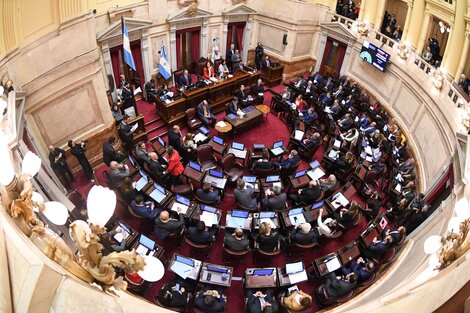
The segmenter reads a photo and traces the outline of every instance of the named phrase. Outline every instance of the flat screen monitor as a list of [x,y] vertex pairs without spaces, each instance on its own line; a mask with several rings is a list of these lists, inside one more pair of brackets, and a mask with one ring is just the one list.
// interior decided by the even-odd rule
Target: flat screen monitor
[[203,126],[199,128],[199,130],[202,134],[206,135],[210,132],[209,131],[205,126]]
[[288,213],[289,216],[300,214],[303,212],[303,208],[293,208],[295,209],[291,209]]
[[248,218],[249,214],[250,213],[246,211],[234,210],[233,210],[231,214],[232,217],[243,218]]
[[360,58],[378,68],[380,71],[385,72],[390,58],[390,54],[381,49],[369,42],[366,39],[363,43],[360,54]]
[[131,234],[131,230],[125,225],[121,222],[119,221],[118,221],[119,227],[120,227],[126,232],[130,235]]
[[280,180],[280,176],[278,175],[273,175],[271,176],[267,176],[266,181],[268,183],[274,182],[278,182]]
[[161,137],[157,136],[157,140],[161,145],[165,147],[166,145],[164,141]]
[[234,149],[243,151],[244,149],[244,144],[236,142],[232,142],[232,148]]
[[222,138],[215,136],[214,135],[213,140],[214,142],[218,144],[222,145],[224,144],[224,140]]
[[266,212],[261,212],[259,213],[259,217],[260,219],[269,218],[274,218],[276,216],[276,212],[270,211],[264,211]]
[[274,269],[256,269],[253,271],[253,275],[256,276],[268,276],[273,274]]
[[320,163],[316,160],[314,161],[309,164],[312,169],[314,169],[320,166]]
[[209,170],[209,175],[219,178],[223,178],[223,173],[219,171],[213,170]]
[[195,170],[200,172],[202,170],[200,165],[191,161],[190,160],[189,165],[192,169],[196,169]]
[[141,234],[140,238],[139,239],[139,243],[141,244],[150,250],[153,250],[155,246],[155,242],[149,238],[144,235]]
[[208,265],[210,264],[206,265],[207,270],[210,271],[220,273],[227,273],[228,270],[225,268],[218,267],[213,265]]
[[200,207],[201,210],[204,211],[214,213],[218,212],[217,211],[217,209],[213,207],[201,204]]
[[180,195],[176,195],[176,201],[187,206],[191,205],[190,204],[190,200],[189,199],[185,197]]
[[243,181],[245,181],[247,183],[255,183],[257,179],[257,177],[255,176],[244,176],[242,177]]
[[316,203],[311,206],[311,210],[317,209],[321,207],[322,205],[323,207],[324,201],[320,201]]
[[148,181],[148,180],[147,176],[142,176],[137,182],[135,186],[135,189],[138,191],[142,190],[142,188],[146,185],[147,185]]
[[284,146],[283,145],[283,141],[278,141],[273,144],[273,148],[276,148]]
[[129,156],[129,160],[133,167],[136,167],[136,163],[135,162],[131,156]]
[[300,171],[296,173],[295,172],[294,178],[298,178],[302,176],[306,175],[307,171],[308,170],[302,170],[304,171]]
[[261,150],[265,148],[265,145],[263,144],[254,144],[253,147],[255,150]]
[[156,183],[154,183],[154,185],[155,189],[156,189],[161,193],[165,195],[166,195],[166,191],[165,188],[160,185]]
[[176,255],[176,261],[177,261],[184,264],[188,265],[192,267],[194,267],[195,263],[193,259],[188,258],[178,255]]
[[304,268],[303,262],[296,262],[294,263],[290,263],[286,264],[286,274],[293,274],[301,272],[305,269]]

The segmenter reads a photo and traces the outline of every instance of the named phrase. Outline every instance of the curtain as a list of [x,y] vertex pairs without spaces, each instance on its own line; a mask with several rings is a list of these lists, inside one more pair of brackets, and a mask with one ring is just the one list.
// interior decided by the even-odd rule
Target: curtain
[[122,46],[117,46],[119,47],[114,47],[110,49],[112,68],[115,81],[115,88],[120,88],[120,61],[120,57],[121,53],[120,51]]
[[[440,193],[447,188],[452,189],[454,185],[454,176],[453,163],[451,162],[449,167],[446,173],[434,187],[426,196],[425,200],[430,203],[439,196]],[[449,186],[447,187],[446,185],[449,180]]]
[[131,49],[132,54],[136,68],[135,79],[138,81],[141,88],[143,91],[143,86],[145,82],[145,78],[144,76],[142,60],[141,47],[140,40],[137,40],[130,43]]
[[343,62],[346,50],[346,47],[344,45],[340,44],[338,48],[339,48],[339,54],[338,59],[337,66],[335,70],[336,74],[340,75],[340,72]]
[[240,52],[240,54],[243,49],[243,36],[245,24],[241,25],[237,25],[236,29],[237,33],[237,36],[238,48]]
[[180,69],[182,65],[181,58],[181,52],[182,54],[181,47],[181,33],[176,32],[176,49],[177,69]]
[[192,39],[191,46],[192,58],[193,62],[196,62],[200,57],[200,33],[199,29],[196,31],[192,31],[192,36],[191,41]]
[[231,43],[232,39],[232,28],[230,24],[228,27],[227,35],[226,46],[226,50],[229,50],[230,48]]
[[332,45],[333,42],[332,41],[329,37],[328,39],[325,46],[325,50],[323,56],[321,65],[320,69],[320,73],[323,73],[324,67],[324,65],[330,52]]

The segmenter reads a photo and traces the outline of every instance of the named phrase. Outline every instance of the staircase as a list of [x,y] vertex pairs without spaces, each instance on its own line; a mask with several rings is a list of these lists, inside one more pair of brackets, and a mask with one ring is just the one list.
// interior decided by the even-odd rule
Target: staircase
[[144,115],[145,130],[147,131],[148,141],[153,141],[158,136],[167,136],[167,129],[165,121],[157,114],[155,106],[153,103],[149,103],[142,99],[137,102],[138,111]]

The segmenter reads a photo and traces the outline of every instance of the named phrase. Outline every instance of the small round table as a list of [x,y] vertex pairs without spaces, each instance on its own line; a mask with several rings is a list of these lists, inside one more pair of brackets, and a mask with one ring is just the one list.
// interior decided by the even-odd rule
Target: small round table
[[257,105],[256,108],[263,113],[263,117],[265,113],[266,115],[266,121],[268,117],[270,112],[270,107],[266,105],[262,104],[261,105]]
[[215,126],[215,128],[219,133],[219,137],[221,133],[224,134],[229,133],[232,129],[232,125],[226,121],[223,122],[226,124],[224,127],[222,127],[218,125]]

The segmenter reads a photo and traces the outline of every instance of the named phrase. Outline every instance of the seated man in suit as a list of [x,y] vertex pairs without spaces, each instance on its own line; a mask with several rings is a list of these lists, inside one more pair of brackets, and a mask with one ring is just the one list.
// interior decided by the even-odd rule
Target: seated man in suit
[[331,106],[334,100],[331,92],[327,92],[320,95],[319,100],[320,105],[324,108],[328,106]]
[[315,86],[314,86],[312,81],[310,79],[305,86],[306,87],[302,88],[303,92],[305,93],[305,97],[306,99],[313,98],[313,97],[315,90]]
[[234,196],[237,203],[246,208],[252,209],[256,209],[258,206],[258,204],[256,200],[253,196],[254,190],[251,186],[246,185],[244,180],[240,178],[237,181],[237,187],[234,191]]
[[[286,195],[279,186],[273,186],[273,190],[272,192],[269,188],[265,192],[265,198],[263,198],[261,202],[263,206],[266,210],[284,210],[285,208],[285,203],[287,199]],[[273,197],[268,197],[271,196]]]
[[345,295],[356,287],[357,281],[357,275],[353,272],[349,274],[344,277],[338,278],[333,271],[327,275],[327,279],[324,285],[324,291],[325,295],[329,298],[337,298],[341,297]]
[[257,161],[253,163],[252,168],[251,170],[254,171],[257,169],[270,170],[274,170],[276,167],[276,165],[272,162],[269,160],[269,152],[267,149],[263,149],[262,152],[262,158],[258,159]]
[[262,62],[261,67],[261,71],[264,72],[268,69],[267,68],[273,67],[272,66],[272,65],[268,55],[267,54]]
[[198,198],[203,201],[206,202],[211,203],[215,203],[219,201],[220,200],[220,196],[218,190],[214,190],[209,182],[204,182],[202,186],[202,188],[197,189],[196,193]]
[[368,248],[363,251],[363,254],[366,258],[371,259],[377,259],[381,257],[391,246],[393,242],[393,240],[391,236],[386,236],[382,239],[374,238],[371,244]]
[[371,261],[366,262],[362,257],[358,257],[357,259],[354,259],[350,261],[347,265],[347,266],[342,267],[342,272],[345,276],[353,272],[357,275],[357,279],[359,283],[362,282],[366,281],[370,277],[372,276],[376,269],[375,262]]
[[164,175],[165,170],[166,166],[161,164],[158,160],[158,155],[154,152],[149,152],[150,160],[148,164],[148,167],[151,172],[154,176],[158,178],[162,178]]
[[206,127],[208,127],[216,122],[216,116],[211,113],[210,107],[207,101],[208,100],[203,100],[202,102],[198,104],[196,109],[198,117],[203,123]]
[[189,70],[184,70],[183,74],[179,77],[178,82],[178,86],[185,89],[192,85],[192,80],[191,76],[188,71]]
[[248,96],[246,92],[245,91],[245,87],[244,85],[240,85],[240,87],[234,92],[234,96],[238,98],[239,99],[239,103],[242,108],[244,108],[250,105],[251,103],[248,98]]
[[304,292],[301,290],[295,290],[290,293],[290,294],[285,296],[283,299],[283,303],[281,303],[282,306],[292,311],[299,311],[304,310],[312,306],[312,297],[308,294]]
[[302,89],[307,85],[307,81],[305,79],[301,74],[297,79],[294,84],[295,87],[299,89]]
[[[162,211],[155,220],[154,231],[159,239],[164,239],[168,237],[172,233],[176,233],[180,231],[184,225],[184,216],[178,212],[178,219],[169,218],[171,217],[168,211]],[[179,212],[179,207],[178,210]]]
[[130,171],[128,166],[126,165],[121,164],[115,161],[111,161],[110,166],[110,170],[109,174],[110,184],[114,187],[120,187],[123,181],[126,177],[130,176]]
[[[160,290],[158,294],[158,300],[162,305],[174,308],[178,308],[180,309],[184,308],[188,303],[188,295],[190,292],[187,287],[182,285],[181,279],[177,278],[171,281],[163,286]],[[180,285],[179,289],[176,288],[176,284]]]
[[325,191],[326,192],[332,192],[335,190],[336,190],[338,182],[335,176],[336,175],[330,174],[327,179],[320,179],[319,181],[321,190]]
[[314,108],[312,107],[311,107],[306,110],[302,110],[301,112],[303,116],[302,118],[305,123],[313,124],[317,118],[317,115]]
[[144,199],[142,195],[136,195],[135,199],[131,201],[130,205],[133,211],[138,215],[147,219],[154,220],[155,218],[162,210],[160,209],[155,208],[155,205],[153,201],[150,201],[144,202]]
[[138,141],[140,142],[136,145],[135,152],[137,160],[142,161],[140,162],[148,163],[150,160],[149,153],[147,150],[146,145],[144,141]]
[[258,97],[258,99],[257,103],[259,104],[263,104],[264,102],[264,87],[262,84],[262,80],[260,79],[258,79],[256,84],[251,88],[252,93]]
[[279,167],[279,169],[288,169],[292,166],[299,163],[300,159],[296,150],[291,150],[287,158],[281,157],[278,162],[275,162],[275,165]]
[[234,97],[232,101],[230,102],[227,110],[227,114],[232,114],[237,115],[237,114],[241,108],[239,105],[239,101],[238,97]]
[[235,229],[234,233],[225,232],[224,243],[224,247],[225,247],[231,250],[240,252],[242,251],[246,251],[248,248],[250,243],[249,240],[244,235],[243,229],[239,227]]
[[217,290],[209,290],[208,287],[210,286],[206,286],[206,290],[199,293],[196,297],[194,301],[194,307],[200,310],[205,313],[216,313],[223,312],[225,307],[226,301],[223,295]]
[[278,312],[278,304],[276,300],[273,296],[271,289],[264,289],[264,291],[258,290],[255,292],[251,289],[246,290],[247,300],[247,305],[246,303],[248,313],[262,313],[269,312],[274,313]]
[[295,243],[299,244],[304,245],[310,244],[314,242],[317,242],[318,233],[316,233],[316,229],[312,227],[310,223],[302,223],[294,227],[290,234],[290,239],[291,243]]
[[188,229],[187,235],[189,239],[193,242],[197,244],[210,244],[214,239],[215,230],[211,231],[209,229],[205,224],[203,221],[199,221],[196,225],[197,226],[190,226]]
[[327,82],[325,84],[325,89],[331,92],[333,90],[334,86],[333,78],[330,76],[329,78],[328,76]]
[[321,189],[318,182],[313,180],[309,182],[309,187],[307,188],[300,189],[298,190],[298,194],[290,194],[288,199],[292,200],[294,204],[305,203],[303,204],[309,205],[314,203],[316,199],[320,196],[321,192]]
[[302,148],[307,149],[312,149],[319,146],[322,142],[322,139],[320,133],[316,132],[309,136],[305,136],[307,137],[303,139],[301,144],[300,145]]

